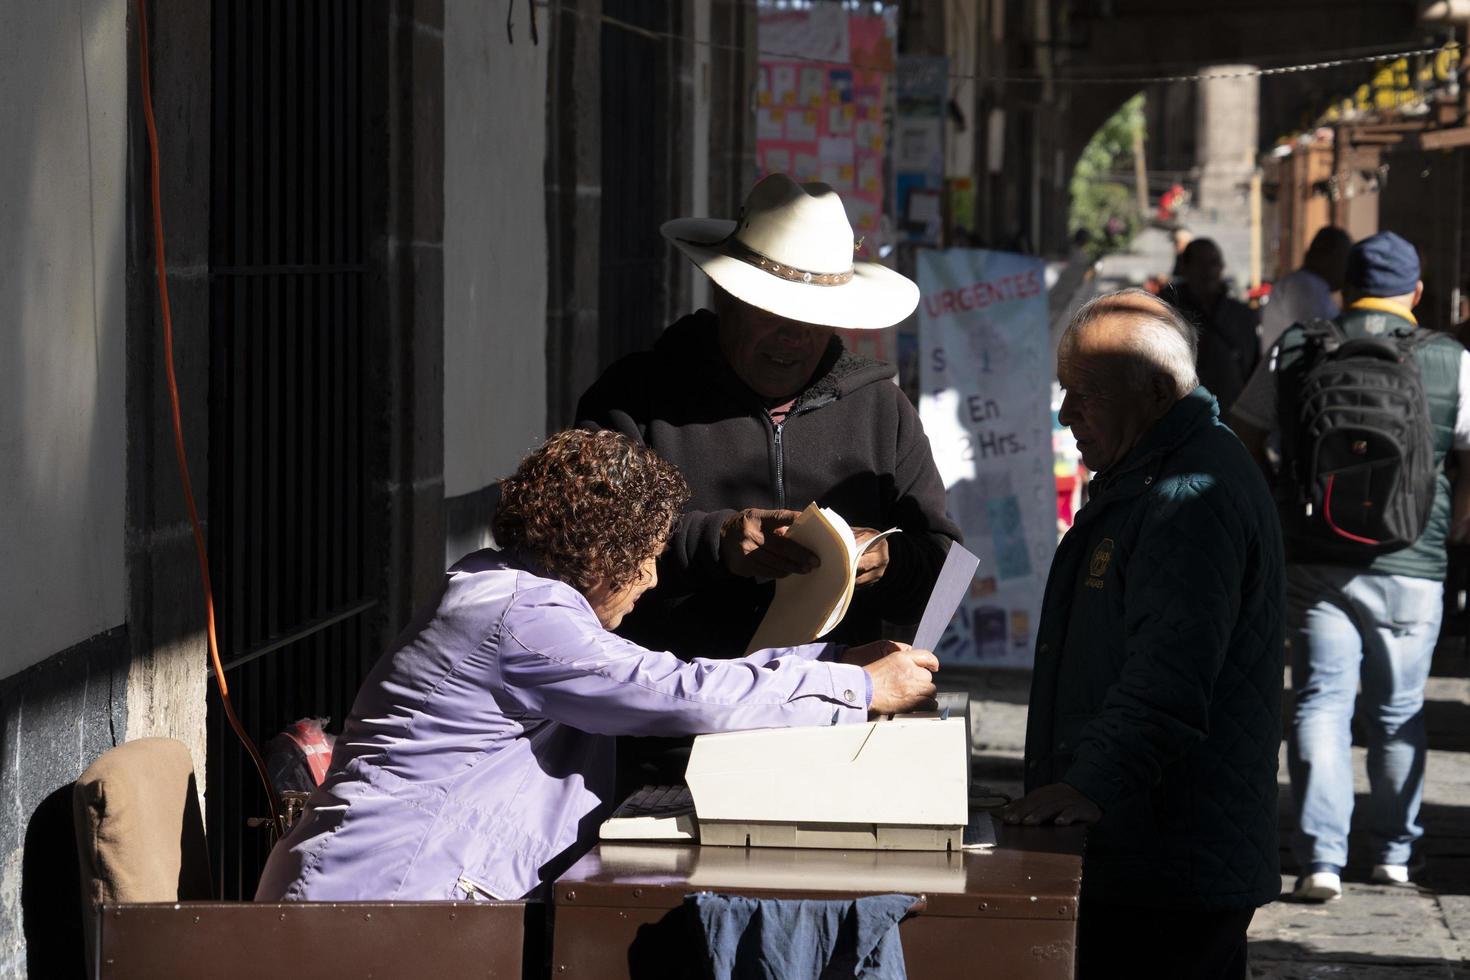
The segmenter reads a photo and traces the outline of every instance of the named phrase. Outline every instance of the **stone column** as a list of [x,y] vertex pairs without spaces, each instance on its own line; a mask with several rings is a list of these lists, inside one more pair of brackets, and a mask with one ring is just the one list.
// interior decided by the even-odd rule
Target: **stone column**
[[[1241,77],[1214,78],[1198,82],[1197,145],[1197,164],[1200,169],[1198,204],[1201,209],[1219,209],[1243,202],[1250,175],[1253,170],[1259,141],[1259,76],[1250,75]],[[1254,70],[1252,65],[1217,65],[1202,69],[1202,75],[1230,75]]]

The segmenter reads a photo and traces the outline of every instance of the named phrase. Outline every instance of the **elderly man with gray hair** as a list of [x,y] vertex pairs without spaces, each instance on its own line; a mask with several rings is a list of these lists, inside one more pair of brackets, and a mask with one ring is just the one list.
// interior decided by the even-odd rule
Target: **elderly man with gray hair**
[[1008,823],[1092,823],[1084,864],[1077,955],[1078,977],[1245,978],[1246,931],[1255,909],[1277,897],[1280,887],[1277,847],[1277,765],[1283,661],[1284,564],[1280,526],[1267,485],[1246,449],[1220,420],[1217,401],[1195,378],[1196,332],[1172,307],[1139,289],[1098,297],[1077,313],[1058,347],[1058,376],[1065,390],[1060,420],[1074,431],[1085,465],[1096,472],[1089,501],[1058,548],[1046,589],[1035,658],[1026,744],[1026,795],[1005,810]]

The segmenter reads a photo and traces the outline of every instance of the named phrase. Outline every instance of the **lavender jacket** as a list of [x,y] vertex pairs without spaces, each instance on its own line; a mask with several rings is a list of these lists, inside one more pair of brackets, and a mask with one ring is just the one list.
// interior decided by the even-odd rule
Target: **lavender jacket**
[[747,729],[865,721],[870,688],[863,668],[828,661],[840,649],[825,643],[761,651],[741,660],[683,662],[671,653],[649,651],[604,630],[584,597],[571,586],[538,575],[493,550],[470,554],[450,570],[437,607],[420,616],[366,680],[334,752],[331,769],[295,828],[271,852],[255,900],[520,899],[548,883],[593,845],[613,792],[615,735],[679,735]]

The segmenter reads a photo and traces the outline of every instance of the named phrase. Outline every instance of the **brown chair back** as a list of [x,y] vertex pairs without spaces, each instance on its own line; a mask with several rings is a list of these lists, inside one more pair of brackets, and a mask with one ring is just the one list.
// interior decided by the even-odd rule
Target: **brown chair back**
[[73,797],[89,963],[93,962],[96,912],[103,903],[205,900],[213,896],[209,861],[191,756],[184,743],[168,738],[145,738],[122,744],[104,753],[76,781]]

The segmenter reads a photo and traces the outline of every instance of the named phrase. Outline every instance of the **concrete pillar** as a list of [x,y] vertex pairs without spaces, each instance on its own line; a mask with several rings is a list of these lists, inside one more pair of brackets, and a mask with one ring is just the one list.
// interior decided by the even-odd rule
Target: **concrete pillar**
[[[132,655],[126,682],[127,717],[124,738],[172,737],[189,746],[201,788],[206,777],[208,662],[204,599],[195,546],[175,462],[154,269],[151,204],[144,192],[148,157],[140,105],[129,106],[133,134],[129,180],[128,333],[128,487],[127,494],[128,624]],[[193,495],[201,518],[209,515],[209,442],[210,282],[208,278],[211,178],[209,132],[211,107],[207,90],[201,93],[196,80],[211,77],[211,7],[173,0],[151,5],[149,28],[153,99],[160,137],[161,195],[166,238],[170,304],[175,325],[174,356]]]
[[[700,216],[710,215],[710,160],[712,107],[711,70],[712,0],[693,0],[690,12],[695,42],[685,50],[690,70],[680,75],[686,85],[685,96],[691,109],[690,203],[688,214]],[[712,294],[708,277],[695,271],[690,263],[681,261],[682,273],[688,280],[689,309],[696,309],[711,306]]]
[[754,183],[756,165],[754,117],[748,108],[758,64],[758,17],[755,8],[737,4],[713,3],[710,14],[710,119],[720,121],[709,128],[709,178],[708,211],[703,213],[718,217],[732,217],[738,213],[746,193]]
[[[1198,83],[1197,140],[1197,164],[1200,169],[1198,206],[1205,209],[1218,209],[1244,203],[1246,188],[1252,171],[1259,141],[1259,76],[1247,75],[1240,77],[1211,78]],[[1253,65],[1216,65],[1203,69],[1201,73],[1211,75],[1232,75],[1253,70]]]
[[[975,177],[976,135],[979,111],[978,87],[975,78],[956,78],[951,81],[952,96],[963,117],[963,130],[953,117],[946,121],[945,158],[945,177],[950,178]],[[981,29],[975,3],[964,0],[945,0],[945,19],[952,28],[946,32],[946,53],[950,60],[950,71],[956,75],[975,75]]]
[[377,257],[384,265],[384,277],[366,302],[383,304],[387,312],[373,341],[382,344],[384,383],[375,426],[388,476],[382,488],[386,523],[375,528],[389,540],[385,579],[370,586],[385,595],[383,647],[441,584],[444,567],[444,153],[445,141],[444,6],[436,0],[395,0],[391,5],[367,5],[378,16],[387,16],[384,129],[379,132],[385,167],[368,178],[381,180],[384,226]]

